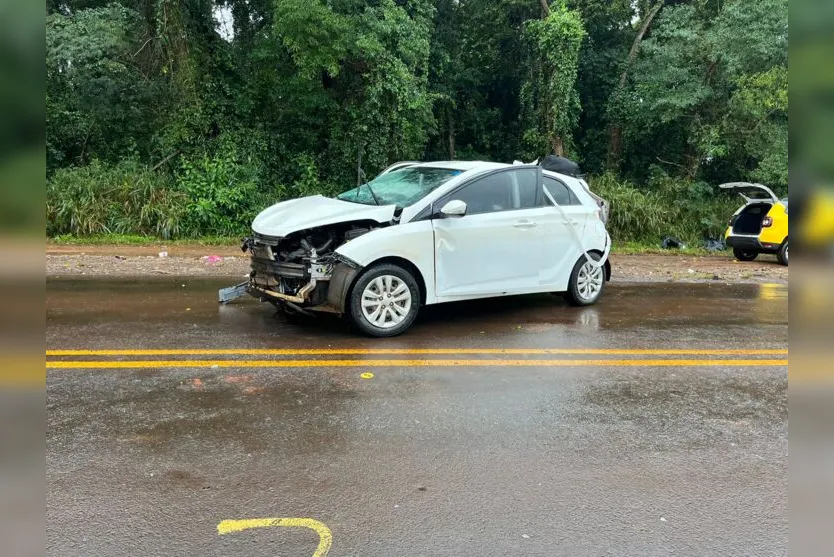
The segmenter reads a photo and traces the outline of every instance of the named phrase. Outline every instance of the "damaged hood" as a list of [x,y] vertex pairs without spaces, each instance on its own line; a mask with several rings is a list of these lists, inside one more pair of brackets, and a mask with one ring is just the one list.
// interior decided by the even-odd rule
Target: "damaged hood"
[[373,206],[327,198],[321,195],[316,195],[278,203],[266,209],[256,216],[252,224],[252,230],[256,233],[269,236],[284,237],[296,231],[345,222],[364,220],[369,220],[381,223],[388,222],[394,217],[395,205]]

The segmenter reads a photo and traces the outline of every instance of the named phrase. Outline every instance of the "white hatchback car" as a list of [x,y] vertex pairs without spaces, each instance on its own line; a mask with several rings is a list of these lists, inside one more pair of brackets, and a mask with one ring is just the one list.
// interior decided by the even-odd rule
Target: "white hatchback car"
[[243,249],[251,252],[251,275],[245,287],[249,294],[291,311],[321,311],[347,315],[360,330],[375,337],[395,336],[412,326],[420,306],[471,299],[546,292],[562,292],[571,303],[585,305],[598,301],[611,274],[607,257],[611,241],[604,226],[601,204],[581,179],[546,171],[537,165],[453,161],[424,163],[402,163],[371,181],[332,198],[317,195],[279,203],[261,212],[252,223],[253,236],[245,240]]

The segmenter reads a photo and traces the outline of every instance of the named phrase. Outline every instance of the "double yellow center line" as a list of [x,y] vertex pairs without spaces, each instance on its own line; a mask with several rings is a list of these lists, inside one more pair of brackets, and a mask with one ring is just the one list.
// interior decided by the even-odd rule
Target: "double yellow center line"
[[[351,348],[269,349],[230,348],[226,349],[64,349],[46,350],[46,369],[125,369],[148,368],[301,368],[324,367],[556,367],[686,367],[709,366],[788,366],[788,349],[618,349],[572,348],[378,348]],[[604,358],[556,358],[552,356],[607,356]],[[431,356],[456,356],[452,358],[439,358]]]

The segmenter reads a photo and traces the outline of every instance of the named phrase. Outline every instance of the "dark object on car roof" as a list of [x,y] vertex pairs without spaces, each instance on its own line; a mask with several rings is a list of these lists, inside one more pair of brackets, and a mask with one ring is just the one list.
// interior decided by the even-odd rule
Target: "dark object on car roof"
[[684,243],[680,239],[673,237],[665,237],[660,244],[663,249],[680,249],[686,247]]
[[580,176],[580,169],[578,164],[569,159],[555,155],[548,155],[543,158],[540,164],[544,170],[555,172],[566,175],[576,177]]

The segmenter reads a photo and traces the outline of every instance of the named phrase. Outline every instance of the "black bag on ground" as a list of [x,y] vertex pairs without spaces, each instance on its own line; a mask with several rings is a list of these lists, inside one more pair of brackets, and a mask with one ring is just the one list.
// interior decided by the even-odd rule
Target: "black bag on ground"
[[555,172],[566,175],[575,177],[580,175],[580,170],[578,164],[569,159],[555,155],[548,155],[543,158],[540,164],[544,170]]
[[680,249],[685,247],[685,244],[679,239],[675,237],[664,237],[661,243],[661,247],[664,249]]
[[708,251],[713,252],[718,251],[722,251],[726,250],[726,245],[722,240],[718,239],[706,239],[704,243],[704,248]]

